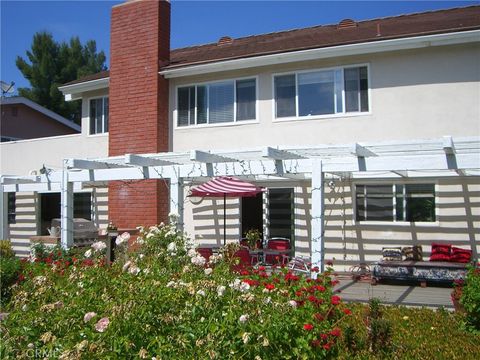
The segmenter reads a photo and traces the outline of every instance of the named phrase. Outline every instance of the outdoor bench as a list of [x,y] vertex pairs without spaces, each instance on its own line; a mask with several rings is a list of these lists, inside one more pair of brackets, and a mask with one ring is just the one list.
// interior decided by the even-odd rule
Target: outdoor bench
[[456,280],[464,280],[467,270],[468,263],[446,262],[418,261],[381,261],[373,264],[372,285],[374,285],[381,280],[401,280],[416,281],[420,282],[421,286],[425,287],[427,282],[452,284]]

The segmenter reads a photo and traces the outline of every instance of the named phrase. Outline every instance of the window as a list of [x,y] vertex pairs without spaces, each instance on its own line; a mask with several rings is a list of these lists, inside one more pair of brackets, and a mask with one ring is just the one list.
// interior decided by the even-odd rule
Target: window
[[104,133],[108,132],[109,105],[109,100],[107,96],[102,98],[90,99],[90,134],[97,134]]
[[279,189],[269,189],[268,194],[269,234],[270,237],[284,237],[290,239],[293,247],[294,237],[294,193],[292,188],[281,188]]
[[177,126],[182,127],[193,125],[226,123],[237,122],[256,119],[256,79],[243,79],[241,80],[232,80],[178,88],[177,95]]
[[8,208],[7,212],[8,216],[8,224],[15,224],[16,222],[16,193],[12,192],[8,192],[8,202],[7,206]]
[[371,220],[384,221],[434,222],[436,218],[435,211],[435,186],[432,184],[412,184],[400,185],[356,185],[356,217],[358,221]]
[[368,73],[366,66],[350,67],[274,76],[274,82],[275,118],[296,117],[304,117],[369,111],[368,86]]

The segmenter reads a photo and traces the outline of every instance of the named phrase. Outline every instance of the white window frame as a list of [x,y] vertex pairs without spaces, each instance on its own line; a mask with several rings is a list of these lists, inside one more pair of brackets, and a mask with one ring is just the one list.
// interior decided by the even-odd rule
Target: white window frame
[[[371,182],[369,181],[360,181],[353,184],[352,205],[352,221],[353,225],[370,225],[389,226],[394,225],[405,226],[409,226],[413,224],[424,226],[439,226],[440,223],[439,218],[439,186],[438,181],[431,179],[424,179],[408,181],[401,181],[389,179],[382,181],[375,180]],[[404,220],[396,220],[396,200],[395,185],[403,185],[403,198],[405,201],[406,185],[412,185],[414,184],[429,184],[434,185],[435,215],[435,221],[430,222],[428,221],[420,221],[412,222]],[[388,185],[392,186],[393,192],[393,217],[391,221],[373,220],[357,220],[357,186],[384,186]],[[404,205],[404,212],[406,208]]]
[[[259,84],[258,75],[250,76],[235,78],[224,79],[212,81],[191,83],[187,84],[176,85],[174,89],[175,94],[174,95],[175,98],[173,115],[174,123],[174,129],[177,130],[197,128],[213,127],[236,126],[247,124],[252,124],[259,123]],[[197,89],[198,86],[207,86],[213,84],[225,83],[228,82],[234,82],[234,91],[233,116],[234,120],[230,122],[216,123],[213,124],[209,123],[209,112],[207,112],[207,123],[203,124],[197,124],[197,107],[195,103],[195,115],[195,124],[193,125],[178,126],[178,88],[195,87],[195,98],[197,103],[198,98]],[[237,95],[236,86],[236,81],[249,80],[255,80],[255,88],[256,92],[255,103],[255,119],[245,120],[237,120],[237,103],[236,99]],[[209,99],[209,93],[207,90],[207,103]]]
[[[109,96],[98,96],[94,97],[88,98],[88,107],[87,111],[88,119],[88,135],[91,136],[95,136],[104,135],[110,133],[107,131],[97,132],[95,133],[91,133],[91,116],[90,112],[91,108],[91,101],[93,100],[102,99],[103,107],[104,110],[105,108],[105,99],[109,99]],[[105,111],[103,111],[102,116],[102,131],[105,127]],[[109,112],[110,110],[110,103],[109,105]],[[109,119],[110,121],[110,116]]]
[[[358,64],[351,64],[332,67],[310,69],[273,73],[271,78],[272,100],[272,122],[279,122],[303,120],[310,120],[336,118],[351,117],[370,115],[372,114],[371,83],[371,70],[370,63],[362,63]],[[334,71],[334,83],[335,81],[335,70],[342,70],[341,75],[342,81],[344,85],[344,70],[350,68],[358,68],[360,67],[367,67],[368,93],[368,111],[346,112],[345,109],[345,88],[342,89],[342,98],[343,110],[341,113],[337,113],[318,115],[298,116],[299,107],[298,84],[298,74],[309,73],[323,71]],[[285,75],[295,75],[295,95],[296,115],[288,117],[276,117],[276,110],[275,87],[275,77]],[[334,107],[335,105],[335,112],[337,108],[337,97],[335,95]]]

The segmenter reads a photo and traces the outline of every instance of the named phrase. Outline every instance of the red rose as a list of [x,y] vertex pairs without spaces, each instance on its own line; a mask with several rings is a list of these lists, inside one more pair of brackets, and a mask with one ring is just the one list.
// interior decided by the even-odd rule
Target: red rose
[[341,330],[338,328],[334,328],[331,332],[330,330],[330,335],[335,336],[333,337],[337,337],[341,335]]
[[259,266],[258,270],[261,271],[265,271],[266,270],[265,266]]
[[320,335],[320,338],[325,341],[326,340],[328,339],[328,335],[323,333]]
[[265,288],[271,291],[272,290],[276,287],[275,286],[274,284],[265,284]]
[[349,309],[345,309],[343,310],[344,314],[349,315],[353,314],[351,313],[353,312]]
[[341,298],[339,296],[335,296],[335,295],[331,297],[331,304],[333,305],[337,305],[341,302]]
[[331,346],[331,344],[329,343],[327,343],[323,345],[323,348],[326,350],[330,350]]
[[308,295],[308,300],[313,303],[316,303],[317,302],[317,298],[315,296],[311,295],[309,297]]
[[303,327],[303,329],[307,331],[311,331],[313,329],[313,325],[311,324],[305,324]]

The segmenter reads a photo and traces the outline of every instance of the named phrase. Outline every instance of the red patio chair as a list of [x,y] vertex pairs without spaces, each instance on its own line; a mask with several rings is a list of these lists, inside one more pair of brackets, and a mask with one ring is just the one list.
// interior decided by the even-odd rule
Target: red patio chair
[[[272,238],[267,241],[267,250],[291,250],[290,240],[286,238]],[[265,257],[265,264],[287,264],[289,261],[289,254],[281,254],[277,255],[271,254],[267,254]]]
[[239,263],[234,265],[232,265],[232,270],[235,271],[240,271],[245,269],[246,268],[251,266],[251,261],[249,252],[248,248],[244,247],[242,247],[238,250],[237,250],[233,256],[233,258],[237,258],[239,259]]
[[213,252],[211,248],[203,248],[199,247],[201,248],[197,248],[197,252],[207,260],[208,263],[210,256],[214,255],[213,254]]

